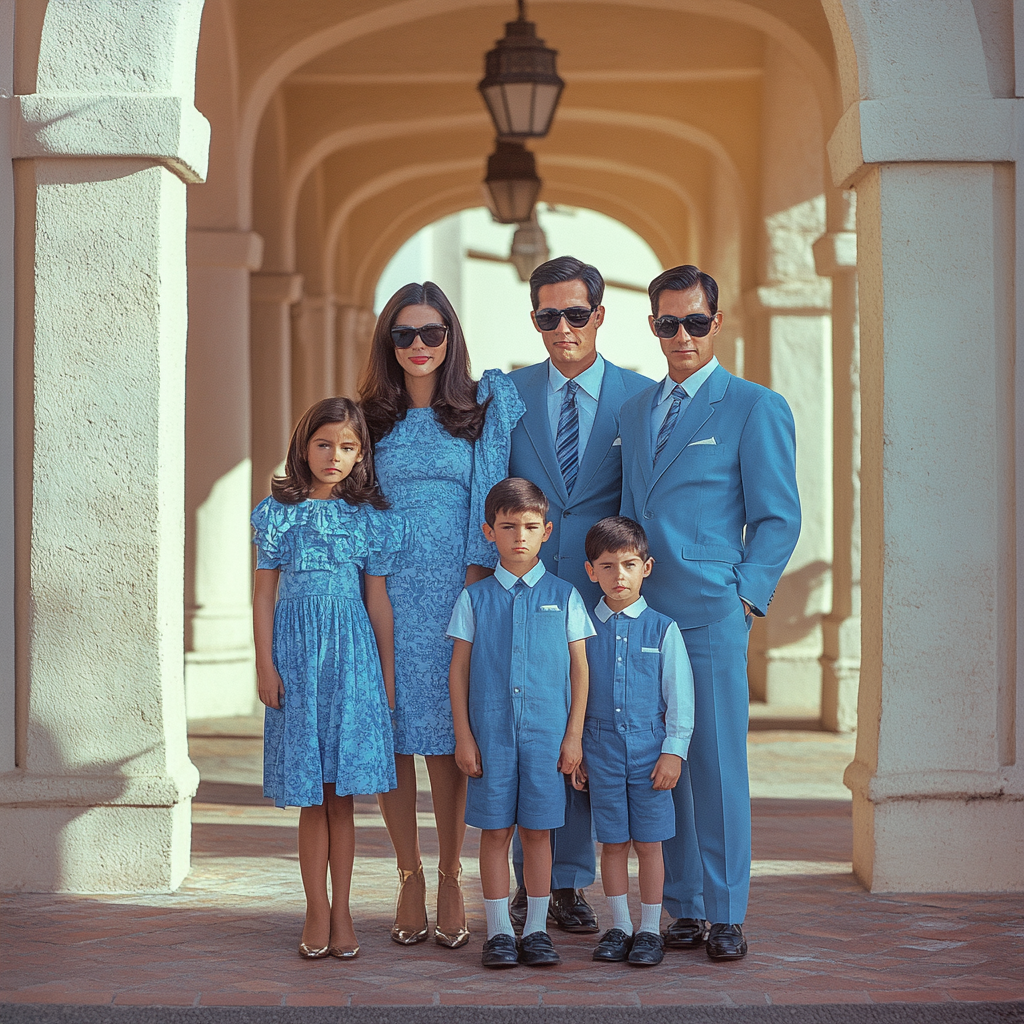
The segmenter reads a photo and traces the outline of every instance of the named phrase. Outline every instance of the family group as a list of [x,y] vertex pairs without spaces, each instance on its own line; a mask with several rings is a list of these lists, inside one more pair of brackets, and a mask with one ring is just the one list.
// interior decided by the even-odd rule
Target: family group
[[[485,967],[548,966],[561,962],[547,928],[597,934],[600,925],[584,891],[596,877],[595,839],[601,846],[601,878],[612,922],[594,948],[593,959],[651,967],[663,961],[665,948],[704,949],[713,960],[742,959],[751,861],[751,819],[746,754],[748,633],[754,616],[764,616],[800,531],[793,415],[781,395],[730,374],[713,355],[722,320],[715,280],[692,265],[672,268],[651,281],[649,326],[667,361],[667,375],[659,383],[611,363],[596,351],[605,283],[596,268],[568,256],[538,266],[530,279],[531,317],[549,358],[507,374],[492,369],[474,381],[460,320],[443,292],[430,282],[400,288],[378,315],[359,403],[336,397],[315,404],[295,426],[282,475],[252,515],[257,553],[253,607],[259,696],[266,706],[264,792],[279,805],[300,807],[298,849],[307,910],[298,953],[305,958],[353,958],[360,951],[348,905],[355,847],[353,795],[376,794],[397,859],[399,886],[392,940],[410,946],[431,936],[417,825],[416,754],[425,758],[437,831],[438,870],[434,942],[455,949],[469,941],[461,883],[461,854],[467,824],[480,829],[479,862],[487,929],[481,960]],[[634,930],[628,902],[630,849],[638,858],[641,920]],[[510,899],[509,849],[517,883]]]

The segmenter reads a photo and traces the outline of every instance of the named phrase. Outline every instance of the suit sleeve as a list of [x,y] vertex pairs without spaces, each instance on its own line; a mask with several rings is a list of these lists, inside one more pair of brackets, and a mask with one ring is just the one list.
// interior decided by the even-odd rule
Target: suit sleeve
[[749,603],[757,615],[764,615],[799,537],[801,516],[796,477],[794,420],[788,404],[782,396],[769,390],[753,405],[742,432],[739,445],[740,472],[746,524],[743,560],[735,566],[739,596]]

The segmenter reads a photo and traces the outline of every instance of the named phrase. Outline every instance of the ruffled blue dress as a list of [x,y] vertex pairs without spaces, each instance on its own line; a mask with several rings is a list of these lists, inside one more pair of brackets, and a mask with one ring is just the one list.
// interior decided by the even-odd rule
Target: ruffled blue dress
[[386,584],[395,615],[396,680],[395,751],[402,754],[453,755],[455,742],[447,680],[453,643],[445,634],[455,602],[464,585],[466,568],[470,563],[493,567],[498,559],[495,547],[483,537],[484,503],[491,486],[508,476],[511,431],[526,410],[513,381],[498,369],[483,373],[476,398],[481,403],[491,397],[481,437],[473,443],[449,435],[430,408],[411,409],[375,447],[375,463],[381,487],[394,509],[408,521],[414,540],[409,549],[398,556]]
[[407,527],[402,516],[339,500],[308,500],[296,505],[283,504],[268,497],[252,513],[258,569],[280,569],[279,586],[274,619],[273,658],[286,690],[281,710],[265,708],[264,794],[281,807],[322,805],[324,785],[334,783],[338,795],[383,793],[396,787],[391,720],[376,643],[361,594],[362,574],[385,576],[392,571],[395,557],[407,544]]

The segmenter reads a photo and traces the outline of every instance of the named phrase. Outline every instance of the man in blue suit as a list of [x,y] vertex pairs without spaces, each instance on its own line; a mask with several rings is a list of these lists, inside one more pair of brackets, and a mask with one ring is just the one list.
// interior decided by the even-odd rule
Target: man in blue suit
[[[650,379],[606,361],[596,350],[596,334],[604,319],[604,280],[596,268],[567,255],[544,263],[533,272],[530,281],[533,324],[542,337],[549,359],[511,373],[527,410],[512,433],[509,475],[527,478],[543,490],[549,501],[553,532],[540,551],[546,570],[573,583],[591,612],[602,595],[599,587],[590,581],[585,569],[584,537],[591,526],[604,517],[617,514],[621,498],[622,466],[618,413],[624,401],[653,384]],[[583,891],[595,878],[595,856],[588,796],[567,785],[566,825],[552,833],[553,857],[550,917],[559,927],[572,932],[597,932],[597,918]],[[526,894],[522,884],[522,854],[517,838],[512,855],[518,886],[511,909],[513,921],[526,916]]]
[[800,511],[795,472],[795,431],[787,401],[773,391],[729,374],[714,357],[714,340],[722,324],[716,281],[692,265],[666,270],[649,285],[653,314],[649,319],[668,362],[667,378],[630,399],[622,409],[620,427],[624,471],[621,513],[643,523],[656,566],[644,589],[648,604],[678,621],[692,666],[695,689],[695,724],[688,759],[675,790],[676,837],[663,845],[666,871],[664,905],[675,919],[664,935],[667,946],[705,949],[714,960],[741,959],[748,951],[742,928],[749,893],[751,820],[746,752],[749,701],[746,671],[748,633],[754,616],[764,616],[799,535]]

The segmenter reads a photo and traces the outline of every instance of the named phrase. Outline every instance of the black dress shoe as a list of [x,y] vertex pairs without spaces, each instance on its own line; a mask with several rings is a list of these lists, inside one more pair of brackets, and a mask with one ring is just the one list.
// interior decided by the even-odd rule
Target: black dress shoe
[[705,938],[704,922],[698,919],[680,918],[672,921],[662,934],[665,947],[677,949],[691,949],[698,948],[704,944]]
[[586,934],[596,933],[599,929],[596,912],[586,899],[584,891],[571,888],[552,889],[547,918],[549,924],[553,924],[566,932]]
[[653,966],[661,963],[664,958],[664,944],[661,935],[645,931],[637,933],[634,937],[632,947],[628,957],[628,963],[637,966]]
[[626,934],[622,929],[612,928],[603,935],[594,950],[592,958],[595,961],[620,962],[626,961],[633,943],[633,936]]
[[706,944],[706,951],[709,958],[713,960],[735,960],[742,959],[747,953],[748,947],[739,924],[731,924],[715,923],[710,926]]
[[483,966],[494,968],[505,968],[517,966],[518,961],[518,951],[515,937],[501,933],[486,940],[483,945],[481,960]]
[[513,928],[517,935],[521,934],[527,918],[528,906],[528,895],[525,887],[519,885],[509,903],[509,913]]
[[525,936],[519,940],[519,962],[528,966],[546,966],[560,964],[561,960],[559,955],[555,949],[547,932],[537,931]]

